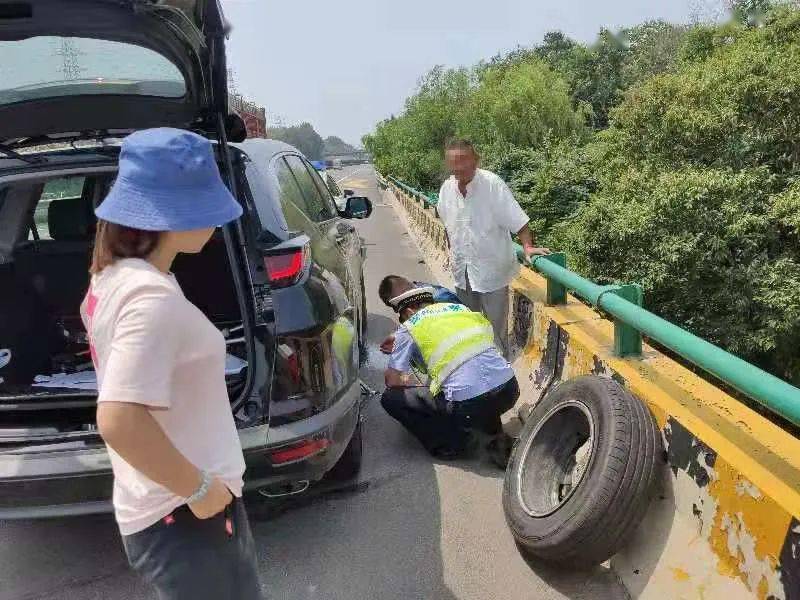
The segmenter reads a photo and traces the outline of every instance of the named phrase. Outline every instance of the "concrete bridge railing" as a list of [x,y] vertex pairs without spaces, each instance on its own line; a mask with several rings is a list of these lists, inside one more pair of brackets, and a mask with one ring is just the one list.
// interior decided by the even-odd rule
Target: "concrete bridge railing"
[[[640,352],[620,346],[620,319],[609,320],[558,286],[581,289],[583,283],[567,278],[550,264],[544,266],[550,279],[526,267],[513,283],[510,298],[510,326],[514,365],[526,400],[535,404],[555,383],[591,373],[614,378],[647,404],[660,427],[666,452],[663,479],[644,522],[629,546],[612,559],[611,564],[634,598],[753,598],[800,599],[800,440],[721,389],[640,340]],[[437,218],[433,202],[425,202],[420,193],[396,180],[380,178],[381,185],[407,215],[409,226],[424,247],[429,260],[446,269],[449,254],[442,222]],[[714,375],[725,377],[730,367],[750,374],[743,387],[735,372],[732,384],[793,420],[797,389],[765,373],[761,374],[734,361],[719,371],[716,352],[700,345],[696,362],[712,363]],[[607,290],[580,290],[596,305]],[[637,331],[651,332],[636,321]]]

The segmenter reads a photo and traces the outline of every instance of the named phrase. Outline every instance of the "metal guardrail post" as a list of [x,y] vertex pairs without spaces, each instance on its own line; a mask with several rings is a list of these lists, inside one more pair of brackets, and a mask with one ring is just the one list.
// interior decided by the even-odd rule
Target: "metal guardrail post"
[[[614,317],[614,351],[615,355],[620,357],[633,356],[640,356],[642,353],[642,335],[638,330],[617,317]],[[616,286],[608,291],[642,308],[643,300],[643,291],[641,286],[636,284]]]
[[[546,303],[550,306],[567,304],[567,288],[553,278],[546,277],[547,284],[546,297]],[[558,252],[543,256],[542,258],[560,266],[566,269],[566,254],[562,252]]]
[[578,295],[610,314],[615,318],[675,352],[691,363],[729,384],[747,396],[757,401],[775,413],[800,426],[800,389],[788,383],[661,318],[616,293],[607,293],[610,286],[601,286],[538,256],[534,262],[536,270],[545,275],[556,279]]

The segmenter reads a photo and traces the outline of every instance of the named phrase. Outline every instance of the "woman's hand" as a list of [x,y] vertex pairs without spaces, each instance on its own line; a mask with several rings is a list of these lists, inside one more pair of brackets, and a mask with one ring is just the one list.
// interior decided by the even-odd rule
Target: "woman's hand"
[[188,505],[193,514],[199,519],[207,519],[213,517],[223,511],[232,501],[233,497],[230,491],[222,481],[215,477],[212,479],[207,492],[201,499]]
[[[180,498],[189,498],[196,492],[202,480],[201,472],[182,454],[175,447],[145,405],[120,402],[99,402],[97,410],[97,420],[98,428],[106,444],[113,449],[130,465],[153,481],[164,486]],[[212,478],[208,493],[202,500],[190,507],[199,518],[208,518],[220,512],[232,499],[230,492],[222,482]]]

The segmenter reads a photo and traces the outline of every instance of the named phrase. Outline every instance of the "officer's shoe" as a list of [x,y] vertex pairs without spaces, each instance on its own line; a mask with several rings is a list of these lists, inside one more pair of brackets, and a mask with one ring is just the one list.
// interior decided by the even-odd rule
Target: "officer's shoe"
[[504,471],[507,466],[513,445],[513,438],[504,433],[501,433],[493,438],[485,447],[489,460]]
[[473,432],[466,432],[463,445],[457,448],[456,447],[444,446],[435,449],[430,453],[437,459],[446,461],[470,458],[474,456],[479,446],[479,441]]

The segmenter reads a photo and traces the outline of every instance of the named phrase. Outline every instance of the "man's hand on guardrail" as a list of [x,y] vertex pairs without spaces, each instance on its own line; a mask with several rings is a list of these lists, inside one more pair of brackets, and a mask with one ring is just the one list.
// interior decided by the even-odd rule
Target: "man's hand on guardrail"
[[526,257],[529,262],[536,256],[548,255],[552,253],[550,249],[543,247],[526,246],[523,248]]

